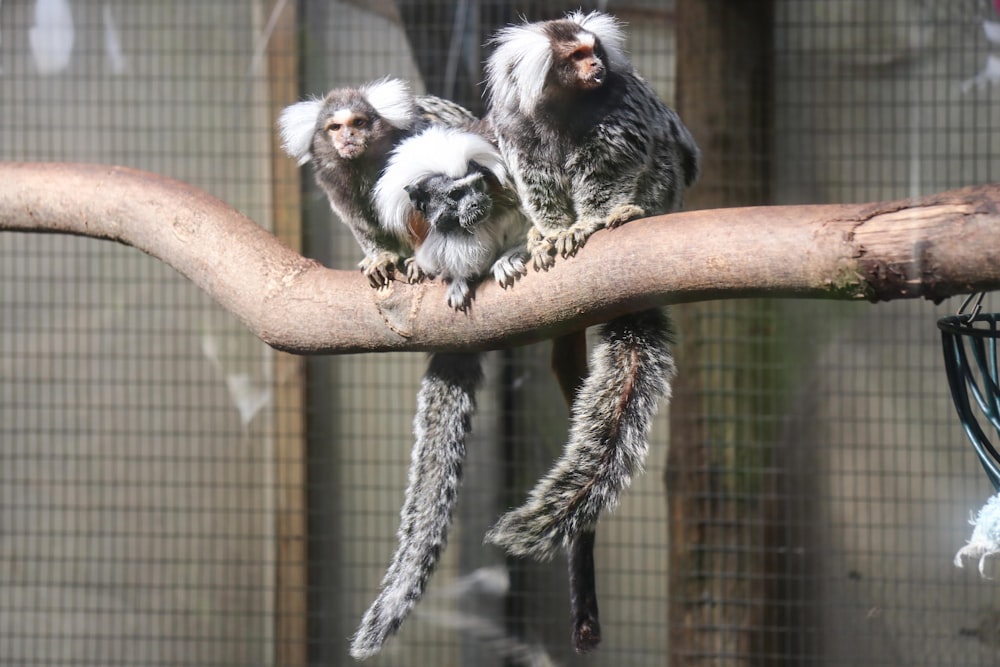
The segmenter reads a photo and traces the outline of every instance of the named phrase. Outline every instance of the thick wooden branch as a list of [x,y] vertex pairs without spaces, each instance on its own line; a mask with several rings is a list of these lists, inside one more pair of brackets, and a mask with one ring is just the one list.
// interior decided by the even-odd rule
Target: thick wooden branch
[[692,211],[634,221],[619,229],[596,233],[575,259],[560,261],[547,273],[532,272],[507,292],[489,282],[481,286],[469,313],[454,313],[446,306],[443,287],[437,283],[413,286],[398,282],[383,290],[371,290],[358,272],[331,270],[295,253],[230,206],[189,185],[141,171],[104,165],[0,163],[0,230],[73,234],[117,241],[135,247],[171,265],[243,321],[256,336],[276,348],[297,353],[347,353],[396,350],[491,349],[547,339],[650,306],[715,299],[766,296],[882,300],[923,297],[937,301],[949,296],[1000,287],[1000,185],[976,186],[905,201],[848,205],[783,206]]

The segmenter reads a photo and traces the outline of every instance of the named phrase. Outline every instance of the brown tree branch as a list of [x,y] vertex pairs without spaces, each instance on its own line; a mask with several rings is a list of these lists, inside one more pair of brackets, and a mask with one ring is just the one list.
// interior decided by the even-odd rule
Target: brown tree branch
[[0,230],[73,234],[117,241],[135,247],[169,264],[242,320],[256,336],[276,348],[297,353],[347,353],[398,350],[489,349],[548,339],[652,305],[757,296],[884,300],[921,297],[937,300],[953,295],[1000,288],[1000,185],[975,186],[908,201],[845,205],[780,206],[692,211],[634,221],[617,230],[598,232],[573,261],[560,261],[547,273],[532,272],[507,292],[488,282],[481,286],[469,313],[455,313],[446,306],[442,285],[435,283],[413,286],[398,282],[383,290],[371,290],[358,272],[331,270],[295,253],[230,206],[189,185],[142,171],[104,165],[0,163]]

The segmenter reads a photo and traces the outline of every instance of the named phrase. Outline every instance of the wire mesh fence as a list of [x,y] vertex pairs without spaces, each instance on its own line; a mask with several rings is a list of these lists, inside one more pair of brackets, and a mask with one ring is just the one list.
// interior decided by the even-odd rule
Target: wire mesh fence
[[[582,658],[570,650],[565,564],[507,559],[482,537],[503,510],[518,503],[566,442],[567,411],[549,366],[549,344],[490,353],[451,543],[424,601],[372,665],[656,664],[995,665],[1000,649],[994,583],[950,564],[970,531],[965,519],[991,492],[951,407],[935,321],[955,303],[726,302],[677,308],[679,383],[653,428],[648,468],[598,530],[597,565],[604,640],[598,652]],[[426,360],[416,353],[296,358],[269,349],[177,273],[135,250],[85,238],[0,233],[0,665],[349,665],[348,640],[375,591],[393,547],[412,440],[413,401]],[[187,181],[230,203],[307,255],[335,268],[353,268],[359,251],[311,179],[277,148],[273,121],[284,104],[391,74],[482,113],[482,66],[491,32],[512,21],[555,17],[581,3],[312,1],[156,1],[8,0],[0,5],[0,160],[81,161],[128,165]],[[628,23],[628,49],[636,66],[691,127],[706,157],[702,182],[691,192],[692,207],[890,200],[998,179],[997,13],[992,2],[613,1],[583,5],[612,12]]]

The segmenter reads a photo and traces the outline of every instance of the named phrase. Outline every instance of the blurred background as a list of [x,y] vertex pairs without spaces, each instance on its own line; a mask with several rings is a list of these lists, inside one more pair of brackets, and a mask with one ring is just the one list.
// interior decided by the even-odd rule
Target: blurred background
[[[570,649],[565,563],[538,564],[507,558],[481,538],[502,510],[518,503],[566,442],[566,410],[551,372],[548,344],[490,353],[451,544],[422,604],[372,665],[992,665],[1000,663],[998,584],[951,562],[970,534],[967,518],[992,493],[950,404],[935,321],[958,304],[753,300],[677,306],[679,378],[655,425],[648,469],[597,531],[597,571],[604,640],[598,652],[582,658]],[[179,275],[139,251],[90,239],[0,233],[0,665],[125,666],[349,665],[348,639],[373,596],[393,548],[407,470],[416,389],[426,361],[420,353],[300,358],[272,351]],[[390,74],[482,113],[482,66],[493,30],[522,18],[547,19],[579,7],[609,11],[628,23],[627,47],[638,69],[681,114],[704,151],[703,177],[687,198],[689,207],[876,201],[916,196],[1000,179],[999,14],[988,0],[609,0],[599,3],[411,0],[4,0],[0,5],[0,160],[125,164],[187,181],[228,202],[309,256],[335,268],[353,268],[360,254],[305,170],[281,153],[273,124],[284,105]]]

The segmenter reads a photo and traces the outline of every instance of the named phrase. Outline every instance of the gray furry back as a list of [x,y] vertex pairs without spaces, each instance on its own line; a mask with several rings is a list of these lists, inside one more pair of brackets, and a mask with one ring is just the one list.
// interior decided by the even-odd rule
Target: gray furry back
[[398,546],[381,584],[379,595],[365,614],[352,642],[351,655],[358,660],[378,653],[386,639],[396,632],[423,593],[445,546],[462,475],[462,464],[466,453],[465,439],[475,407],[475,392],[482,380],[481,355],[477,353],[434,353],[431,357],[417,397],[417,410],[414,422],[415,441],[412,449],[409,476],[398,532]]
[[549,559],[561,549],[566,549],[581,532],[593,529],[602,512],[617,505],[621,492],[642,469],[648,450],[648,433],[660,399],[668,398],[675,367],[670,349],[671,335],[670,322],[664,310],[656,309],[620,317],[602,326],[599,341],[592,354],[590,373],[574,401],[570,437],[561,457],[546,476],[538,483],[522,506],[504,515],[487,535],[487,541],[502,547],[512,555]]

